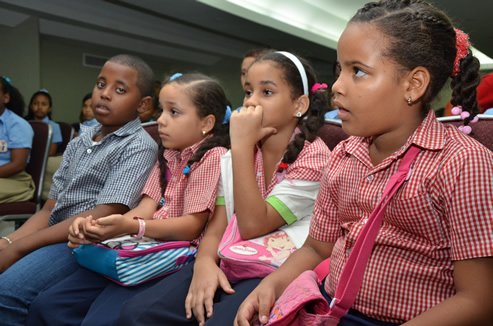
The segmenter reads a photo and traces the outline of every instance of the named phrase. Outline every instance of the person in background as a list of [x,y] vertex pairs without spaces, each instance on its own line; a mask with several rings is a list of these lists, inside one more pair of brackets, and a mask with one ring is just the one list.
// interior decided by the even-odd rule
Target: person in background
[[159,108],[159,97],[153,96],[153,98],[149,105],[143,111],[139,113],[139,118],[142,124],[143,123],[157,121],[160,115],[161,111]]
[[30,100],[28,108],[28,113],[25,119],[28,120],[33,120],[42,121],[49,124],[52,130],[52,143],[49,152],[49,156],[54,156],[58,155],[57,148],[63,141],[60,125],[54,121],[51,120],[51,116],[53,103],[52,98],[47,89],[43,88],[33,94]]
[[35,189],[34,183],[31,177],[25,170],[28,161],[33,139],[34,132],[30,124],[22,118],[24,106],[24,100],[17,88],[13,86],[9,78],[1,75],[0,80],[0,203],[4,203],[28,201],[33,197]]
[[66,244],[69,227],[76,218],[90,216],[94,219],[113,214],[123,214],[135,206],[148,175],[156,160],[157,152],[157,144],[142,127],[138,118],[138,112],[151,100],[153,73],[150,67],[139,58],[125,54],[112,57],[103,66],[97,77],[93,91],[92,102],[95,116],[99,123],[69,143],[64,153],[63,160],[54,177],[48,199],[40,210],[32,216],[18,229],[0,240],[0,309],[1,323],[7,325],[24,325],[30,303],[41,291],[60,281],[75,271],[78,265]]
[[79,116],[79,122],[82,130],[82,126],[87,127],[91,127],[97,124],[98,123],[95,117],[92,106],[92,93],[88,93],[83,97],[81,110]]
[[266,48],[257,48],[247,51],[244,55],[241,63],[240,72],[240,79],[242,87],[244,86],[245,79],[247,70],[255,60],[265,54],[274,51],[274,49]]

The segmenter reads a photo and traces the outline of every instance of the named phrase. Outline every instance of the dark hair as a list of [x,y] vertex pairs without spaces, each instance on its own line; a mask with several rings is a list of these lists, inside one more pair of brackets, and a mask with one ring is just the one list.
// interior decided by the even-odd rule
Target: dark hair
[[0,84],[4,93],[9,95],[10,98],[8,103],[5,106],[10,110],[18,115],[22,117],[24,111],[25,103],[22,95],[17,88],[13,86],[9,80],[2,76],[0,79]]
[[[203,118],[211,114],[215,116],[215,122],[214,126],[210,132],[211,136],[205,140],[187,163],[190,168],[196,162],[200,161],[205,153],[212,148],[220,146],[228,149],[230,145],[229,130],[229,123],[223,123],[223,122],[228,105],[231,109],[231,104],[227,98],[223,89],[217,81],[209,77],[199,73],[185,74],[175,79],[166,81],[163,86],[164,87],[169,84],[174,83],[185,86],[185,92],[189,95],[192,102],[195,106],[199,117]],[[166,164],[163,156],[165,148],[160,143],[159,148],[160,183],[163,196],[166,188],[167,183],[165,178]]]
[[154,96],[154,75],[152,70],[147,63],[140,58],[132,55],[126,54],[121,54],[112,57],[106,62],[111,62],[123,65],[131,68],[136,71],[138,76],[137,81],[137,87],[138,87],[142,97],[150,96]]
[[270,52],[276,51],[274,49],[268,48],[253,48],[255,49],[251,49],[244,54],[243,59],[245,58],[252,57],[256,59]]
[[[41,89],[33,94],[30,99],[28,107],[28,113],[25,118],[26,120],[30,120],[34,119],[34,115],[32,111],[32,107],[34,100],[38,95],[42,95],[48,98],[49,106],[52,107],[53,105],[52,97],[51,96],[46,89]],[[51,112],[48,112],[47,116],[51,119]]]
[[[406,69],[411,70],[419,66],[425,67],[430,73],[430,83],[422,99],[423,109],[428,110],[431,102],[441,90],[448,78],[452,74],[454,62],[456,55],[456,33],[452,24],[446,14],[428,3],[420,0],[380,0],[382,1],[366,3],[349,22],[365,22],[372,23],[389,38],[389,46],[384,54],[391,59]],[[465,120],[466,125],[478,111],[478,107],[476,99],[476,88],[479,82],[479,62],[471,53],[469,48],[469,53],[460,63],[460,73],[452,79],[452,104],[461,106],[472,113],[470,118]]]
[[[281,162],[289,164],[294,162],[303,148],[305,141],[313,142],[317,136],[318,131],[324,125],[324,116],[329,107],[329,98],[328,91],[324,89],[320,89],[312,93],[310,90],[317,81],[317,78],[313,69],[307,61],[299,56],[297,56],[304,68],[307,76],[308,87],[309,107],[303,116],[299,118],[297,127],[301,130],[288,145],[286,152]],[[295,65],[289,58],[282,54],[277,52],[271,52],[257,59],[255,62],[270,61],[274,63],[283,73],[283,77],[287,82],[290,87],[292,100],[304,95],[302,79],[300,73]]]
[[[92,92],[85,94],[84,97],[82,99],[82,108],[87,100],[92,98]],[[79,115],[79,122],[81,123],[85,121],[84,119],[84,115],[81,108]]]

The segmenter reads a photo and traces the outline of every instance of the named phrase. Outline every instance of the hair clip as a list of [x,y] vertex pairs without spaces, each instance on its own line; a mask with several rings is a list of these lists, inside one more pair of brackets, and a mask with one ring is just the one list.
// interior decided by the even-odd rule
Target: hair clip
[[228,105],[227,104],[225,113],[224,118],[222,124],[226,124],[229,123],[232,113],[231,107]]
[[48,89],[44,88],[42,88],[38,91],[40,92],[49,94],[49,93]]
[[183,76],[183,74],[181,73],[176,73],[171,76],[169,78],[170,81],[173,81]]
[[190,166],[188,165],[186,165],[183,170],[183,174],[186,176],[188,176],[190,173]]
[[289,165],[287,164],[289,163],[281,162],[280,162],[278,166],[278,171],[282,171],[287,169]]
[[314,93],[320,89],[327,89],[328,87],[329,86],[325,83],[316,83],[312,86],[311,91],[313,93]]
[[2,76],[2,77],[5,81],[7,83],[10,85],[12,85],[11,79],[7,76]]
[[454,60],[454,64],[452,73],[452,77],[455,77],[460,71],[460,61],[466,57],[468,55],[470,46],[469,38],[468,34],[464,33],[461,29],[454,28],[456,35],[456,56]]
[[163,195],[159,201],[159,206],[161,206],[161,207],[165,205],[166,201]]

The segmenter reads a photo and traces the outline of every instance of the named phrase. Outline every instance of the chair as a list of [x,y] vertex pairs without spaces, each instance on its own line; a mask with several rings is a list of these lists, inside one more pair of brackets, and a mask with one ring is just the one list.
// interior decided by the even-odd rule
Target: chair
[[142,126],[156,142],[156,143],[160,144],[161,142],[158,131],[158,125],[156,121],[152,121],[152,122],[141,123]]
[[[478,114],[479,120],[477,123],[471,125],[472,127],[472,133],[469,135],[478,141],[489,149],[493,151],[493,116],[480,114],[479,116]],[[459,116],[451,116],[447,117],[442,117],[438,118],[438,121],[451,124],[455,126],[458,126],[462,124],[462,121]]]
[[59,125],[61,130],[62,136],[62,142],[58,147],[57,151],[61,156],[65,150],[68,144],[73,138],[74,134],[74,130],[71,125],[65,122],[57,122]]
[[337,119],[326,119],[323,127],[319,129],[318,135],[326,144],[329,148],[332,151],[336,146],[339,142],[349,137],[342,129],[342,122]]
[[48,159],[52,136],[51,126],[46,123],[39,121],[29,121],[34,131],[33,142],[29,162],[26,167],[26,171],[31,175],[35,185],[35,193],[33,197],[30,201],[0,204],[0,215],[4,220],[11,219],[24,219],[29,217],[36,212],[39,207],[47,159]]

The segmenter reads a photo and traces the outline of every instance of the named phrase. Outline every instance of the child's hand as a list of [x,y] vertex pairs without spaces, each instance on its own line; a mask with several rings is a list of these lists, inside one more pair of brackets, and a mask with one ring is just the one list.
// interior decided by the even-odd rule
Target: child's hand
[[230,122],[230,130],[231,146],[236,145],[252,147],[262,139],[277,132],[276,128],[264,126],[263,117],[263,108],[260,106],[251,106],[247,107],[242,107],[240,111],[233,111]]
[[132,219],[125,218],[120,214],[114,214],[104,217],[100,218],[96,220],[92,219],[86,221],[84,228],[86,235],[90,235],[91,238],[95,238],[99,241],[103,241],[124,234],[129,233],[125,231],[128,230],[128,225]]
[[238,309],[234,324],[236,326],[245,326],[250,325],[254,321],[258,321],[262,324],[266,324],[269,319],[270,311],[274,304],[276,299],[275,287],[268,279],[264,279],[250,294],[243,302]]
[[205,325],[206,318],[211,318],[213,311],[213,300],[215,293],[219,286],[221,287],[223,291],[229,294],[233,294],[236,291],[234,291],[222,270],[212,261],[196,261],[195,263],[193,277],[185,303],[186,316],[189,320],[192,316],[192,311],[200,326]]
[[71,248],[75,248],[82,244],[87,244],[92,242],[86,238],[84,232],[83,226],[86,222],[87,217],[77,217],[72,223],[69,227],[68,236],[68,246]]

